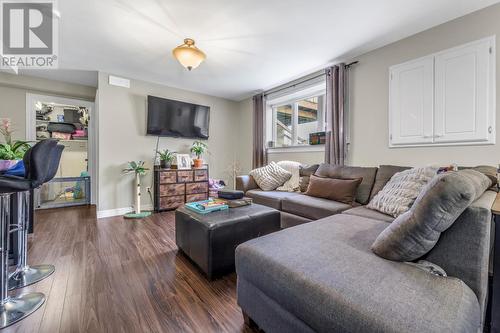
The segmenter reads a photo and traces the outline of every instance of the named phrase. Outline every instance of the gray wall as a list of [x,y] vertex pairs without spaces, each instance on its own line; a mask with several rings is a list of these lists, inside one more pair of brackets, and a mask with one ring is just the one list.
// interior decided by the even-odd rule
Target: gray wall
[[[146,101],[147,95],[151,95],[211,106],[210,123],[210,136],[208,143],[210,153],[205,158],[210,167],[210,178],[222,178],[232,187],[232,181],[231,164],[241,158],[245,159],[248,152],[242,152],[239,148],[240,137],[239,128],[240,120],[238,103],[220,98],[210,96],[137,80],[132,80],[130,89],[108,85],[108,73],[99,73],[98,99],[99,125],[99,210],[103,211],[131,207],[134,201],[133,185],[133,175],[122,175],[121,171],[127,161],[138,160],[144,160],[151,169],[155,152],[156,136],[146,136]],[[161,138],[159,148],[165,148],[182,153],[189,153],[189,148],[193,141],[192,139]],[[142,180],[143,189],[142,204],[145,208],[151,205],[151,201],[145,187],[152,186],[153,174],[151,170]]]

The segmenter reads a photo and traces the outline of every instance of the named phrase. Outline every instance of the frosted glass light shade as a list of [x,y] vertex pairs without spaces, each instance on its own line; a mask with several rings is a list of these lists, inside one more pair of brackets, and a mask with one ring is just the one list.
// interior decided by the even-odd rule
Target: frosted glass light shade
[[195,46],[195,40],[187,38],[184,40],[184,44],[180,45],[173,49],[172,53],[175,58],[186,68],[190,71],[195,68],[196,68],[205,60],[206,56],[204,53]]

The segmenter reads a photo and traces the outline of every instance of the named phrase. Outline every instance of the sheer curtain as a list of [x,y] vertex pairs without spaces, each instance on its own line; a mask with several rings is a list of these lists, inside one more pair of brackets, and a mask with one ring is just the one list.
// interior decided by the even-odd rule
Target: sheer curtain
[[342,63],[335,66],[330,67],[326,69],[326,120],[327,124],[326,133],[325,158],[325,162],[333,164],[344,165],[347,151],[346,132],[345,126],[347,117],[348,71],[346,64]]
[[253,96],[253,169],[263,166],[267,164],[267,158],[264,140],[265,132],[265,95],[263,93]]

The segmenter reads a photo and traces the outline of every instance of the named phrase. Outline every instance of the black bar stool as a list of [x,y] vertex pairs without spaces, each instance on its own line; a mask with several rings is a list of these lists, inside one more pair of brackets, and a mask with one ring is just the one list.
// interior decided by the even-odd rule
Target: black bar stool
[[[54,265],[45,264],[29,266],[27,260],[29,221],[27,213],[29,205],[30,195],[29,191],[17,192],[18,207],[20,207],[19,216],[20,216],[18,230],[18,251],[19,257],[16,269],[9,277],[9,290],[21,288],[33,284],[42,280],[51,275],[55,270]],[[27,177],[33,177],[42,176],[35,170],[30,170],[39,163],[48,163],[48,167],[45,176],[41,179],[32,179],[31,189],[38,187],[54,178],[58,169],[64,145],[54,145],[47,156],[40,156],[39,150],[35,150],[27,152],[25,160]]]
[[[9,235],[11,231],[10,218],[10,198],[12,194],[27,191],[35,186],[41,185],[49,169],[48,160],[44,161],[40,158],[43,156],[48,159],[49,155],[53,148],[57,145],[57,141],[50,140],[40,142],[30,149],[25,160],[29,166],[29,173],[30,177],[25,178],[6,176],[0,176],[0,329],[9,326],[31,314],[39,308],[45,301],[45,296],[43,293],[33,292],[14,297],[9,296],[8,291],[8,261]],[[17,223],[14,227],[18,228]]]

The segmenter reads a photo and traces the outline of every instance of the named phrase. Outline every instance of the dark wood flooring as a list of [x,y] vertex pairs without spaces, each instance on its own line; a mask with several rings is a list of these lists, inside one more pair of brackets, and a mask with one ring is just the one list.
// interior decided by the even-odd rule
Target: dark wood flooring
[[29,264],[50,263],[56,265],[56,271],[50,278],[16,292],[40,291],[48,296],[43,307],[27,318],[1,332],[248,332],[254,332],[242,322],[244,317],[236,303],[236,274],[211,282],[207,281],[186,257],[177,252],[174,233],[174,216],[172,212],[157,214],[143,220],[128,220],[118,217],[96,220],[94,208],[81,207],[37,211],[34,235],[30,242],[29,255]]

